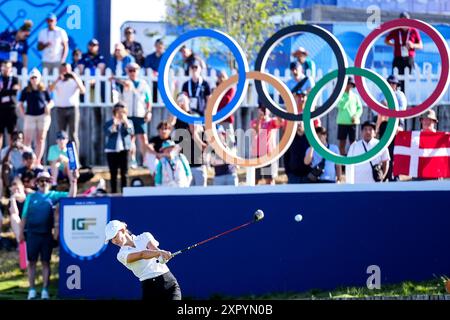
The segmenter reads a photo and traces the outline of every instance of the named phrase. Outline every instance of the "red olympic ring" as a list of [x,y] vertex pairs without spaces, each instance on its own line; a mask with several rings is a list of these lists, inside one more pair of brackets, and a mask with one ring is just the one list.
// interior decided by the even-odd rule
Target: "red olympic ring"
[[436,29],[427,23],[419,20],[400,18],[383,23],[381,26],[373,31],[364,39],[357,52],[354,64],[359,68],[364,68],[369,50],[368,50],[383,33],[387,32],[400,27],[412,27],[420,30],[427,34],[435,43],[438,49],[441,59],[442,68],[440,78],[435,89],[427,99],[413,108],[399,111],[386,108],[375,100],[368,91],[365,85],[365,80],[360,76],[355,76],[356,87],[362,99],[368,106],[379,114],[385,116],[399,118],[411,118],[419,115],[431,108],[442,98],[448,86],[450,79],[449,75],[450,63],[450,51],[446,41]]

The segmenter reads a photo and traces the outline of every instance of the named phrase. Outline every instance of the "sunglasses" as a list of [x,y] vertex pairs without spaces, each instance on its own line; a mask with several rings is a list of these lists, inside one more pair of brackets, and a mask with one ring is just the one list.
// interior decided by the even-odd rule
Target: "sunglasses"
[[135,69],[129,69],[128,72],[130,73],[134,73],[138,71]]
[[198,66],[191,66],[191,69],[198,69]]
[[38,184],[42,184],[40,185],[45,184],[49,184],[52,182],[50,180],[46,179],[40,179],[38,182]]

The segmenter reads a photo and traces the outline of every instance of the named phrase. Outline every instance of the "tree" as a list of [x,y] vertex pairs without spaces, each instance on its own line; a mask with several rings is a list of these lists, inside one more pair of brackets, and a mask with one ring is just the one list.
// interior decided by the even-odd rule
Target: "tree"
[[[165,0],[169,11],[166,19],[170,23],[180,27],[184,30],[199,28],[213,28],[225,32],[235,39],[240,45],[246,54],[248,61],[253,61],[262,44],[266,40],[267,36],[273,33],[275,26],[273,22],[270,18],[274,16],[282,16],[286,14],[288,10],[288,0]],[[229,51],[226,58],[230,68],[235,67],[235,60]]]

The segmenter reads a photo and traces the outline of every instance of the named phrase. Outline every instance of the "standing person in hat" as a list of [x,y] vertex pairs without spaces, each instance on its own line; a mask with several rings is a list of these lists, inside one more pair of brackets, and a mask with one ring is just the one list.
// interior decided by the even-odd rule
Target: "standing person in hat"
[[[397,68],[400,75],[403,75],[406,67],[409,68],[410,73],[415,65],[414,58],[417,50],[423,49],[423,44],[418,29],[407,27],[401,27],[393,30],[388,33],[385,39],[385,44],[394,47],[394,58],[392,64],[392,69]],[[409,19],[410,15],[406,12],[402,12],[399,18]],[[401,90],[404,91],[404,81],[401,81],[400,86]]]
[[10,138],[16,127],[18,118],[17,117],[17,94],[20,88],[19,81],[17,77],[13,75],[12,67],[14,67],[10,61],[5,61],[1,63],[0,88],[0,151],[3,146],[3,139],[5,130],[6,130]]
[[78,172],[74,171],[71,175],[70,180],[70,192],[50,191],[51,177],[49,173],[45,171],[39,174],[36,180],[38,190],[34,193],[28,194],[24,204],[22,216],[19,242],[26,240],[28,264],[28,274],[29,286],[28,299],[35,299],[37,295],[35,287],[36,267],[39,256],[42,264],[43,287],[41,293],[41,299],[49,299],[48,287],[51,273],[50,266],[51,254],[56,242],[59,238],[59,209],[55,208],[58,204],[60,199],[66,197],[75,197],[77,193],[77,184]]
[[128,163],[128,157],[131,146],[131,137],[134,132],[133,122],[127,118],[128,111],[125,104],[119,103],[113,107],[113,119],[105,123],[104,128],[106,137],[105,152],[106,152],[108,165],[111,177],[110,183],[111,185],[111,193],[117,193],[117,176],[120,168],[121,182],[121,188],[127,187]]
[[33,140],[35,140],[36,164],[40,165],[44,154],[46,137],[51,124],[51,109],[54,105],[54,103],[50,96],[50,94],[41,80],[41,74],[37,69],[33,69],[30,73],[28,86],[22,91],[20,98],[19,108],[24,118],[24,144],[31,147]]
[[78,63],[78,67],[80,71],[80,74],[84,74],[84,73],[87,68],[90,72],[90,75],[95,75],[97,69],[99,69],[100,74],[103,75],[105,71],[106,66],[106,62],[104,56],[100,54],[99,50],[99,44],[98,40],[94,38],[89,41],[88,46],[88,51],[82,55],[81,59]]
[[59,68],[60,64],[65,62],[68,55],[69,49],[68,40],[68,36],[65,30],[57,26],[57,17],[54,13],[50,13],[47,17],[46,21],[48,27],[40,31],[38,38],[38,50],[42,52],[42,58],[43,68],[47,68],[50,74],[55,68]]
[[171,139],[163,142],[162,146],[160,149],[162,156],[156,168],[155,181],[155,186],[185,187],[189,187],[192,179],[192,175],[188,160],[183,154],[179,153],[177,146]]
[[28,44],[27,39],[29,38],[31,30],[33,23],[31,20],[25,20],[22,26],[17,30],[12,31],[6,30],[0,34],[0,62],[6,61],[10,61],[17,70],[18,75],[22,73],[22,68],[28,68]]
[[355,84],[353,77],[348,77],[348,82],[344,93],[341,99],[338,103],[337,108],[338,109],[337,118],[338,130],[337,137],[339,141],[339,148],[341,155],[346,155],[346,143],[348,138],[350,146],[356,139],[356,132],[357,126],[360,122],[360,118],[363,112],[362,104],[360,99],[358,95],[353,91]]
[[145,232],[139,235],[134,235],[127,229],[127,225],[123,222],[116,220],[112,220],[107,225],[105,229],[105,243],[111,242],[120,248],[116,258],[140,280],[142,289],[142,299],[150,301],[181,300],[181,290],[176,278],[170,271],[166,263],[161,263],[156,260],[167,262],[171,259],[171,252],[159,249],[159,243],[150,232]]
[[421,129],[422,132],[436,132],[437,130],[438,119],[434,110],[431,109],[426,112],[420,117]]
[[56,118],[59,131],[66,131],[67,129],[71,140],[75,142],[79,150],[80,147],[78,134],[80,114],[79,108],[80,104],[80,95],[85,93],[86,89],[82,81],[78,75],[72,71],[71,65],[67,63],[62,63],[59,69],[59,76],[55,82],[50,85],[49,89],[54,92]]
[[131,168],[135,169],[138,165],[137,161],[136,138],[138,140],[142,157],[144,157],[148,147],[148,138],[147,134],[148,128],[148,124],[151,120],[152,116],[151,91],[146,81],[142,78],[140,78],[140,66],[134,62],[127,65],[126,69],[128,77],[126,80],[115,78],[116,82],[120,84],[123,88],[122,96],[122,100],[128,108],[128,114],[129,118],[133,123],[134,133],[131,140],[131,148],[130,152],[131,160]]
[[132,27],[128,26],[129,27],[126,27],[124,31],[125,39],[122,43],[127,51],[133,56],[136,62],[137,63],[138,63],[140,67],[144,67],[145,58],[144,55],[144,51],[142,46],[139,42],[135,41],[135,36],[136,32]]
[[[372,183],[385,181],[389,168],[389,162],[390,158],[388,150],[384,149],[380,155],[368,162],[361,164],[346,166],[346,182],[350,184],[365,183]],[[376,125],[374,122],[366,121],[361,125],[362,135],[362,139],[353,143],[350,147],[348,153],[349,157],[360,155],[367,152],[377,145],[379,140],[375,138],[376,134]],[[379,175],[377,181],[375,179],[375,174]]]
[[316,74],[316,66],[314,61],[309,58],[307,50],[303,47],[299,47],[296,51],[293,52],[292,56],[296,58],[303,68],[303,71],[310,79],[315,80]]

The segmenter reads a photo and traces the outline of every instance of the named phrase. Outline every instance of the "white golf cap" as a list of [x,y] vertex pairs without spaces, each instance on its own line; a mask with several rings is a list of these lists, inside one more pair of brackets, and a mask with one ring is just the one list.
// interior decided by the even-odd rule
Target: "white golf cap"
[[126,228],[126,224],[125,223],[118,220],[112,220],[106,225],[105,230],[105,242],[106,244],[117,235],[118,231],[124,228]]
[[33,68],[29,74],[29,79],[31,79],[33,77],[37,77],[37,78],[39,82],[42,76],[39,70],[35,68]]

